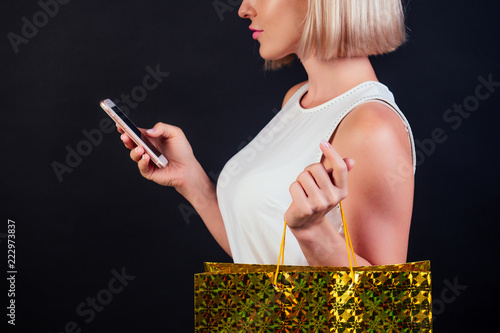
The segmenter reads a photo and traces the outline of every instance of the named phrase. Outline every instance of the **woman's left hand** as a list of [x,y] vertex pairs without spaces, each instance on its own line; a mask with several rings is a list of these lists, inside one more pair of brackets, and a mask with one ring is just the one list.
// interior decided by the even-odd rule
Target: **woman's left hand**
[[332,169],[327,170],[322,163],[316,163],[308,166],[304,170],[291,185],[289,189],[293,200],[292,204],[285,213],[285,218],[290,229],[306,229],[319,223],[325,218],[326,214],[347,197],[347,175],[354,165],[354,160],[346,158],[344,160],[327,141],[323,141],[320,146],[323,153],[329,165]]

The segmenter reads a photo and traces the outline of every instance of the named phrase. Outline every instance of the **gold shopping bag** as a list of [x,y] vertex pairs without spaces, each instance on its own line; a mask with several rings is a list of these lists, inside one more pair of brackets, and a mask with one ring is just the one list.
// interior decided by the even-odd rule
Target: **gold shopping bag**
[[[257,265],[214,263],[205,263],[205,273],[195,274],[194,280],[195,292],[195,332],[432,332],[430,261],[423,261],[394,265],[354,267],[327,267],[293,266],[273,265]],[[344,227],[348,248],[354,253],[344,218]],[[284,242],[283,238],[279,260],[283,263]]]

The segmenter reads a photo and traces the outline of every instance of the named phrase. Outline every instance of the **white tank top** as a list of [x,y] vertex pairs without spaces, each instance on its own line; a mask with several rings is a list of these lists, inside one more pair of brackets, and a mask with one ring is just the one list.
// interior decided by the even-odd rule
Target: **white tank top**
[[[409,124],[395,103],[392,93],[382,84],[372,81],[368,81],[357,86],[343,94],[319,106],[309,109],[302,108],[299,102],[308,88],[308,82],[294,94],[283,108],[259,133],[251,142],[227,162],[220,175],[217,184],[217,195],[220,209],[224,222],[234,262],[252,264],[277,264],[284,223],[284,214],[292,201],[288,188],[306,166],[321,161],[322,155],[319,144],[323,140],[329,140],[342,119],[351,111],[361,104],[374,101],[384,103],[396,112],[404,123],[409,136],[412,151],[413,165],[415,169],[415,152],[413,138]],[[285,265],[308,265],[297,240],[287,228],[285,254]],[[326,216],[342,234],[342,226],[338,207]]]

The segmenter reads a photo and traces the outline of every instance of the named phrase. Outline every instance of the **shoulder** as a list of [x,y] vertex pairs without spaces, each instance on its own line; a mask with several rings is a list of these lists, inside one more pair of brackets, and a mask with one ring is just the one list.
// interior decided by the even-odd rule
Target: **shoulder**
[[410,149],[408,135],[404,122],[398,114],[387,105],[379,102],[369,102],[361,105],[352,111],[343,119],[337,130],[337,135],[354,143],[360,143],[371,146],[382,144],[385,146],[378,149],[385,149],[398,146],[401,148],[406,148]]
[[410,170],[404,174],[409,178],[413,176],[412,146],[404,122],[394,111],[384,104],[376,102],[370,102],[360,106],[347,115],[337,128],[332,139],[332,144],[343,157],[355,158],[357,173],[367,179],[375,177],[382,179],[384,174],[399,174],[401,169]]
[[308,82],[309,81],[305,81],[295,85],[290,89],[289,89],[284,98],[282,105],[283,108],[290,99],[302,86]]

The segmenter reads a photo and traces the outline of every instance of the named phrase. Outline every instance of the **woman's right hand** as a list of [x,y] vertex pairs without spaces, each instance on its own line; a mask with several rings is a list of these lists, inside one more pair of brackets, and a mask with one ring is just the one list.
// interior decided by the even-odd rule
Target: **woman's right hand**
[[174,126],[158,122],[151,130],[140,129],[156,147],[169,161],[164,168],[158,168],[151,160],[149,156],[142,147],[138,147],[118,126],[118,131],[122,134],[121,138],[127,148],[131,149],[130,153],[131,159],[138,163],[138,167],[142,176],[161,185],[173,187],[190,202],[203,220],[208,229],[222,248],[231,256],[231,251],[218,203],[214,185],[194,156],[192,149],[182,130]]
[[127,148],[131,149],[130,154],[131,159],[138,163],[139,170],[142,176],[161,185],[174,187],[178,190],[186,186],[186,180],[191,170],[197,169],[199,164],[194,156],[192,149],[182,130],[178,127],[162,123],[157,123],[153,128],[148,130],[140,129],[157,148],[168,160],[168,164],[163,168],[159,168],[151,161],[150,157],[142,147],[136,145],[122,129],[118,126],[118,131],[122,134],[121,138]]

